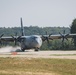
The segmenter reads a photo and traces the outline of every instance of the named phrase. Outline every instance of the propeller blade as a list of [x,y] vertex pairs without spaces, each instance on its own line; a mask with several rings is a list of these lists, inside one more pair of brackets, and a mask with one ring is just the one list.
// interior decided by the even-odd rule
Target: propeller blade
[[21,37],[20,35],[17,39],[17,41],[19,41],[20,43],[21,39]]
[[65,34],[65,30],[63,30],[63,34]]
[[0,44],[2,44],[2,43],[1,39],[4,34],[1,34],[0,37]]
[[46,39],[49,44],[49,40],[47,36]]
[[64,38],[67,40],[68,42],[68,38]]
[[13,35],[12,37],[13,39],[16,46],[16,39]]
[[11,35],[12,38],[15,39],[14,36]]
[[52,32],[49,36],[49,39],[53,40],[53,38],[51,38]]
[[4,35],[3,33],[0,37],[0,38]]
[[12,39],[13,38],[15,45],[17,45],[17,33],[15,33],[15,36],[11,35]]
[[45,41],[46,39],[46,37],[42,35],[42,40]]
[[52,33],[48,35],[50,36],[49,37],[53,34]]
[[65,38],[68,42],[68,38],[66,38],[70,35],[68,33],[67,35],[66,33]]
[[64,36],[59,32],[59,33],[61,36],[62,37]]
[[65,37],[69,36],[69,34],[66,34]]
[[62,38],[62,43],[63,43],[65,38]]

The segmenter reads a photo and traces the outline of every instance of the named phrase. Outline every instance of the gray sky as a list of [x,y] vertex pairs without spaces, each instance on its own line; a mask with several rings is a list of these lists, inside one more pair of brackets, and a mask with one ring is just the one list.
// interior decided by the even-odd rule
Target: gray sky
[[48,26],[46,27],[52,26],[52,27],[54,26],[69,27],[69,24],[70,26],[72,22],[76,17],[76,0],[0,0],[0,27],[19,27],[20,25],[20,17],[22,17],[24,26],[31,26],[29,25],[35,26],[44,27]]

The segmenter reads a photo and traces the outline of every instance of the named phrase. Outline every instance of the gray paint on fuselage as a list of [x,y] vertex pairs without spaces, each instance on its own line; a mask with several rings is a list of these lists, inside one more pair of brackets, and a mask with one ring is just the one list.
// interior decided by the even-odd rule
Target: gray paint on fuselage
[[40,48],[42,44],[42,40],[40,36],[36,35],[32,35],[30,36],[22,36],[23,39],[21,41],[21,48],[24,49],[29,49],[36,48]]

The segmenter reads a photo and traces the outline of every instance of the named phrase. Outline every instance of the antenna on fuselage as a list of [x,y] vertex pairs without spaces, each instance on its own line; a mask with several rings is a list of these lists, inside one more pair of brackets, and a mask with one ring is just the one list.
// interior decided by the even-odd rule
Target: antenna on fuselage
[[21,22],[21,35],[24,36],[24,29],[23,25],[22,18],[20,18]]

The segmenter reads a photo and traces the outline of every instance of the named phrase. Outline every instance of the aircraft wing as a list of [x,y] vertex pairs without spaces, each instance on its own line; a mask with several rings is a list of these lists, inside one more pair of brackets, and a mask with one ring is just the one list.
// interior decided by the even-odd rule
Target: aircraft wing
[[57,34],[59,35],[43,35],[41,36],[42,40],[46,40],[47,38],[52,40],[53,39],[60,39],[64,37],[65,39],[65,37],[68,38],[74,38],[72,37],[76,36],[76,34],[61,34],[63,35]]
[[[16,38],[20,37],[18,38],[22,39],[28,37],[26,36],[22,36],[24,37],[19,36],[21,37],[18,36],[16,37],[12,38],[14,37],[1,37],[0,40],[3,41],[14,42]],[[47,39],[45,38],[52,39],[61,39],[62,37],[62,36],[58,34],[59,35],[49,35],[51,36],[47,35],[40,35],[42,39],[43,40]],[[67,34],[63,35],[66,36],[68,38],[74,38],[72,37],[76,36],[76,34],[71,34],[65,35]]]
[[[52,35],[48,38],[51,39],[49,38],[56,39],[61,39],[63,37],[60,35]],[[76,36],[76,34],[71,34],[65,35],[67,34],[63,35],[66,36],[68,38],[74,38],[72,37]]]
[[0,41],[4,41],[13,42],[16,40],[20,40],[26,38],[28,36],[12,36],[8,37],[4,36],[6,37],[2,37],[1,36]]
[[13,42],[15,40],[11,37],[1,37],[0,41],[1,40],[2,41],[6,41]]

